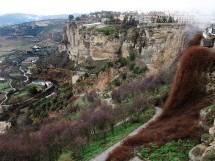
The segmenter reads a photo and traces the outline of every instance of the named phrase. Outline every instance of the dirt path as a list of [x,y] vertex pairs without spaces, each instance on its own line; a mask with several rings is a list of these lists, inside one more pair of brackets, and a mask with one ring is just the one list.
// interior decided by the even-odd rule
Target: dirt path
[[29,81],[29,77],[27,76],[25,72],[21,67],[20,65],[19,69],[23,74],[23,76],[27,78],[26,79],[24,82],[25,82]]
[[9,85],[13,90],[14,91],[16,91],[16,89],[11,85],[12,81],[10,78]]
[[129,137],[136,135],[138,133],[144,128],[151,122],[155,120],[161,113],[162,109],[161,111],[161,108],[155,107],[156,108],[156,112],[154,116],[146,123],[142,125],[127,136],[125,137],[121,140],[112,146],[110,147],[106,150],[98,155],[91,159],[89,160],[92,161],[105,161],[109,154],[111,152],[116,148],[121,145],[126,138]]
[[8,93],[3,91],[5,98],[0,104],[1,105],[8,99],[7,94]]
[[[8,92],[1,91],[4,93],[5,98],[0,104],[1,105],[8,99],[8,95],[7,97]],[[13,88],[12,84],[11,86],[12,80],[10,79],[8,83],[9,85],[13,90],[14,91],[17,89]]]
[[[5,99],[1,102],[0,103],[0,113],[2,113],[3,112],[2,107],[3,103],[7,101],[8,97],[8,95],[7,97],[8,92],[1,91],[4,93]],[[11,86],[12,80],[10,79],[8,83],[9,85],[13,90],[14,91],[17,89],[13,88],[12,84]]]

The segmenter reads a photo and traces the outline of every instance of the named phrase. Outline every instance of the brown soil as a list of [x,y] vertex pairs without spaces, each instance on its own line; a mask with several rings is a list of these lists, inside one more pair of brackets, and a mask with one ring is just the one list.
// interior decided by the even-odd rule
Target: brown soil
[[41,73],[38,79],[41,80],[48,80],[57,82],[59,85],[63,85],[72,84],[72,78],[73,72],[69,70],[58,68],[54,68],[56,69],[44,69]]

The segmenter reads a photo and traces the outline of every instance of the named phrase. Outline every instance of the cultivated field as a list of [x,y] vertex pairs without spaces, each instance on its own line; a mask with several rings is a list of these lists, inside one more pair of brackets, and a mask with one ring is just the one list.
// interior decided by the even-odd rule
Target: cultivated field
[[12,51],[17,50],[21,50],[26,51],[31,49],[32,45],[32,44],[26,41],[26,42],[22,40],[16,39],[18,40],[9,40],[6,38],[0,38],[0,56],[5,55],[12,52]]

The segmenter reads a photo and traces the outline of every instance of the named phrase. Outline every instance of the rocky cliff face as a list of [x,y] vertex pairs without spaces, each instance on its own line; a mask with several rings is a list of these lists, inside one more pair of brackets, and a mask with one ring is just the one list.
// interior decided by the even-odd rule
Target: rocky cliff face
[[[213,104],[208,107],[200,111],[200,125],[204,133],[202,134],[201,139],[202,143],[194,147],[189,153],[189,155],[190,161],[210,161],[215,160],[215,104]],[[215,78],[214,65],[211,69],[211,72],[209,69],[208,71],[205,75],[205,76],[208,81],[208,82],[205,88],[207,94],[212,94],[212,97],[214,97],[215,89],[214,82],[215,84]]]
[[[78,24],[74,22],[68,22],[66,26],[66,28],[64,36],[65,41],[63,42],[67,42],[66,46],[67,54],[69,54],[71,60],[76,62],[78,64],[82,62],[85,58],[90,57],[94,60],[103,60],[112,58],[116,56],[119,51],[121,44],[120,39],[115,37],[115,36],[108,35],[108,36],[103,33],[96,31],[97,27],[92,25],[93,26],[85,26],[81,24]],[[98,26],[101,27],[103,26]]]
[[160,27],[151,27],[144,29],[146,30],[147,44],[143,49],[141,54],[143,55],[145,62],[151,70],[152,69],[168,69],[178,58],[181,53],[185,47],[186,43],[186,39],[188,34],[187,28],[184,26],[164,26]]
[[204,161],[215,160],[215,121],[214,117],[215,111],[215,106],[213,105],[207,108],[202,110],[201,113],[201,120],[200,124],[203,129],[207,132],[203,134],[201,139],[202,143],[193,148],[189,153],[189,155],[190,161]]
[[88,25],[78,24],[75,22],[67,22],[66,29],[64,35],[65,48],[70,57],[70,59],[78,64],[82,62],[85,58],[90,57],[94,60],[112,59],[120,54],[125,57],[129,56],[129,52],[133,51],[140,55],[141,59],[151,70],[164,68],[169,68],[172,64],[178,57],[178,56],[185,47],[185,43],[188,33],[187,27],[182,25],[176,24],[171,24],[148,26],[142,26],[130,28],[126,31],[119,31],[116,35],[106,34],[103,32],[99,32],[99,29],[107,28],[111,26],[101,24],[97,25]]

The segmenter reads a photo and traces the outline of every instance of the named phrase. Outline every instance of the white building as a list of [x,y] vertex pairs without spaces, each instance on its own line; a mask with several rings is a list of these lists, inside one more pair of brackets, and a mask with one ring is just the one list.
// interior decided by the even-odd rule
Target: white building
[[43,86],[47,85],[45,86],[49,87],[53,85],[51,81],[33,81],[32,84],[37,84]]
[[139,23],[156,23],[157,22],[157,18],[164,16],[166,16],[164,12],[159,12],[153,11],[155,12],[143,13],[142,13],[139,15],[138,16]]
[[84,24],[81,26],[88,28],[97,26],[102,25],[104,24],[101,22],[97,22],[95,23],[88,24]]
[[102,18],[101,21],[104,25],[106,23],[111,20],[108,18]]
[[195,22],[195,16],[193,15],[186,14],[182,14],[180,15],[175,15],[173,16],[175,21],[178,23],[181,23],[190,24]]

